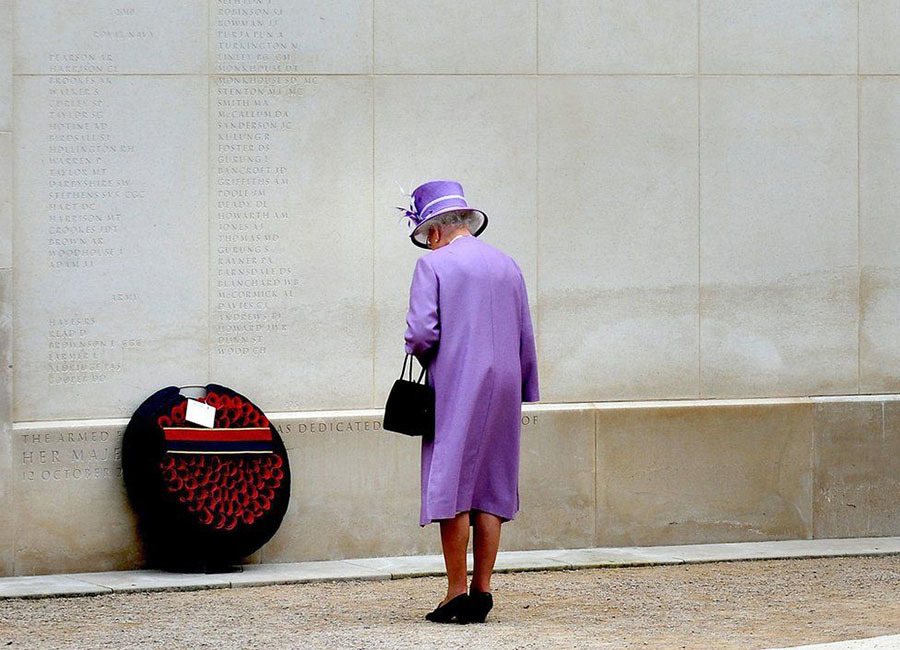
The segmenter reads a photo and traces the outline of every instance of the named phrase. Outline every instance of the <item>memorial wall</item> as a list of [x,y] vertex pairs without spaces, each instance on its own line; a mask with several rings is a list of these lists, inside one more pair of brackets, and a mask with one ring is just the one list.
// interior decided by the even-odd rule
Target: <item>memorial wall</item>
[[381,430],[380,408],[401,365],[407,291],[417,256],[395,209],[415,185],[434,178],[456,178],[491,221],[482,238],[512,255],[525,272],[537,337],[543,403],[523,410],[522,515],[504,530],[504,548],[516,549],[900,534],[900,208],[900,3],[883,1],[815,0],[803,3],[721,0],[659,2],[551,0],[0,0],[0,575],[130,568],[144,560],[121,477],[121,436],[128,418],[144,398],[162,386],[217,382],[244,393],[270,415],[286,443],[293,469],[293,500],[280,533],[249,561],[273,562],[438,552],[437,531],[418,527],[418,442]]

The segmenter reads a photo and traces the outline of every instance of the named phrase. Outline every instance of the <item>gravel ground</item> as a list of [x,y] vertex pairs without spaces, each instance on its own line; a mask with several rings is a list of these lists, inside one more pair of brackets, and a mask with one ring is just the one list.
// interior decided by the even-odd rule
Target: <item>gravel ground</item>
[[86,597],[0,601],[0,648],[252,648],[692,648],[766,648],[900,633],[900,556],[739,562],[503,574],[494,577],[495,607],[484,625],[438,625],[421,619],[443,597],[444,578],[422,578],[387,581],[360,581],[180,592],[123,594]]

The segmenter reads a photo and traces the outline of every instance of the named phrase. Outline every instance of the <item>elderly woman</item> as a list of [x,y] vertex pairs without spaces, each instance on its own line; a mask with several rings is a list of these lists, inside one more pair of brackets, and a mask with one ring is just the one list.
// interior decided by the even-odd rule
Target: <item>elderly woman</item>
[[[405,338],[407,353],[414,354],[427,369],[435,392],[435,436],[421,441],[421,527],[438,520],[448,582],[446,596],[426,618],[438,622],[483,622],[493,604],[490,581],[500,540],[501,524],[514,518],[519,510],[518,479],[522,402],[539,400],[535,345],[525,283],[520,268],[512,258],[476,238],[488,224],[486,214],[468,206],[460,184],[446,179],[426,182],[412,192],[410,209],[405,211],[414,226],[410,236],[415,245],[434,251],[418,259],[412,280]],[[467,595],[466,554],[470,524],[474,530],[473,542],[474,562],[471,590]]]

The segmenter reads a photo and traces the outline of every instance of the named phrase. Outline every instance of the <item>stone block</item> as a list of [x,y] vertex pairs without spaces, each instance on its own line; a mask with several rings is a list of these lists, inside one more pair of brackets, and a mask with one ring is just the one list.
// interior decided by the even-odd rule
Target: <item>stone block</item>
[[896,509],[900,496],[900,401],[822,401],[815,404],[815,418],[814,461],[815,475],[813,509],[814,537],[821,538],[885,536],[900,534],[900,512]]
[[13,31],[12,22],[12,0],[0,0],[0,132],[12,130],[12,90]]
[[134,592],[178,591],[191,591],[199,589],[206,589],[227,588],[231,586],[232,574],[179,573],[157,570],[136,570],[131,571],[80,573],[70,574],[68,577],[121,593]]
[[855,393],[857,388],[858,273],[856,240],[857,234],[857,81],[851,77],[707,77],[701,79],[700,204],[700,331],[701,393],[702,397],[770,396]]
[[896,119],[900,110],[900,80],[895,77],[863,77],[861,81],[860,148],[860,238],[859,242],[860,270],[860,321],[859,325],[860,393],[900,392],[900,339],[897,335],[897,324],[900,311],[900,249],[895,245],[900,237],[900,213],[896,207],[900,201],[900,190],[896,182],[896,171],[900,165],[900,122]]
[[39,598],[50,597],[95,595],[112,593],[110,589],[70,577],[66,575],[49,575],[45,576],[4,579],[0,585],[0,599],[7,598]]
[[327,73],[366,74],[372,72],[372,0],[270,0],[262,3],[255,0],[210,0],[211,24],[209,35],[210,59],[213,63],[215,72],[222,74],[256,73],[261,74],[323,74]]
[[375,73],[526,74],[536,72],[536,39],[535,34],[536,12],[534,3],[517,0],[493,0],[487,3],[476,0],[375,0]]
[[371,79],[357,76],[306,77],[269,75],[217,77],[212,81],[210,103],[211,142],[210,175],[211,234],[210,373],[216,380],[247,394],[266,411],[363,408],[372,405],[372,96]]
[[[292,500],[281,529],[261,551],[263,563],[410,555],[440,552],[438,525],[419,527],[420,491],[420,440],[382,430],[379,410],[303,416],[285,414],[272,416],[287,446],[292,472]],[[504,527],[503,548],[507,550],[589,546],[594,536],[593,412],[587,408],[556,408],[530,407],[524,411],[520,472],[520,515]]]
[[[433,555],[403,556],[348,560],[347,563],[359,566],[371,571],[388,573],[392,579],[440,575],[444,575],[446,571],[443,556],[439,554]],[[559,570],[571,568],[570,564],[549,557],[551,552],[539,550],[531,551],[511,551],[501,550],[498,554],[494,568],[495,573],[537,570]],[[474,558],[471,550],[467,554],[467,571],[472,574]],[[508,547],[505,531],[501,540],[501,549]],[[471,534],[469,548],[471,549]]]
[[894,0],[866,0],[859,3],[859,71],[864,74],[897,74],[900,70],[900,5]]
[[12,265],[12,175],[13,163],[12,134],[0,132],[0,269],[10,269]]
[[708,74],[855,74],[857,70],[857,3],[853,0],[805,0],[801,2],[783,2],[779,0],[704,0],[700,5],[700,72]]
[[125,423],[120,420],[98,420],[75,423],[19,423],[14,426],[12,436],[11,510],[18,523],[15,542],[15,574],[20,575],[65,572],[133,569],[142,563],[142,552],[137,538],[136,521],[126,496],[121,467],[121,439]]
[[664,564],[679,564],[683,561],[665,547],[661,549],[655,548],[585,548],[553,552],[547,557],[567,565],[571,568],[595,568],[611,566],[644,566]]
[[258,586],[278,584],[291,584],[332,580],[384,580],[392,578],[390,573],[366,568],[349,562],[339,561],[324,561],[320,562],[305,562],[285,564],[269,564],[244,567],[242,572],[228,575],[231,586]]
[[[84,417],[129,416],[145,396],[163,385],[204,382],[208,371],[208,344],[207,81],[203,76],[16,76],[15,194],[17,198],[14,246],[16,251],[15,310],[16,399],[13,414],[17,421]],[[172,119],[172,97],[178,97],[178,118]]]
[[287,447],[292,473],[291,501],[281,528],[261,551],[263,563],[308,561],[439,552],[439,538],[433,529],[419,528],[419,458],[420,440],[385,431],[381,428],[381,415],[377,410],[316,415],[272,417]]
[[[365,570],[388,574],[391,579],[431,576],[445,573],[445,563],[442,555],[438,553],[425,555],[380,557],[351,559],[347,562]],[[467,566],[470,572],[474,560],[470,551],[467,555]]]
[[203,74],[207,72],[206,46],[208,26],[208,10],[206,2],[174,0],[137,0],[124,4],[112,4],[104,0],[81,0],[75,3],[52,0],[14,0],[15,28],[15,56],[14,70],[16,74]]
[[595,535],[594,520],[595,502],[594,411],[587,405],[561,405],[549,407],[525,406],[523,411],[519,482],[520,512],[516,519],[503,525],[501,545],[506,550],[574,548],[592,546]]
[[818,558],[847,556],[895,554],[900,552],[900,539],[896,538],[859,538],[855,539],[813,539],[711,544],[707,543],[676,546],[654,546],[653,551],[669,553],[688,563],[752,560],[803,558]]
[[[793,400],[647,402],[628,404],[527,405],[524,410],[520,483],[521,509],[518,517],[504,526],[502,548],[532,568],[732,559],[734,547],[722,547],[723,556],[690,554],[680,548],[578,550],[583,548],[708,543],[900,534],[895,505],[900,494],[900,400],[835,399]],[[441,574],[438,525],[419,527],[419,440],[382,430],[379,410],[271,414],[287,445],[293,478],[291,504],[280,531],[248,561],[264,568],[278,563],[346,559],[369,577]],[[141,546],[120,473],[120,440],[126,421],[116,420],[17,423],[6,440],[8,465],[0,476],[0,570],[7,575],[135,569],[142,564]],[[238,579],[249,584],[288,582],[298,577],[275,568]],[[157,584],[125,577],[119,583],[81,578],[117,590]],[[574,548],[570,554],[533,557],[518,550]],[[328,566],[308,579],[327,579],[336,575]],[[190,580],[158,586],[162,588],[193,588]],[[765,553],[784,553],[783,544]]]
[[[494,566],[495,573],[526,571],[534,571],[561,570],[570,568],[568,564],[562,561],[549,557],[547,551],[503,551],[499,553]],[[501,539],[501,546],[505,546],[505,540]]]
[[597,534],[595,546],[633,546],[809,538],[812,524],[811,500],[812,480],[811,456],[812,414],[810,403],[800,402],[795,404],[731,406],[663,406],[651,408],[605,408],[597,410]]
[[604,0],[538,0],[539,73],[639,74],[696,73],[698,57],[697,2],[692,0],[679,0],[662,3],[649,0]]
[[[535,179],[537,163],[535,141],[536,127],[535,78],[500,76],[377,76],[375,80],[375,320],[375,406],[382,406],[394,380],[398,377],[403,359],[403,337],[410,284],[416,257],[427,252],[412,245],[395,206],[408,206],[409,198],[402,195],[400,187],[407,193],[426,180],[448,178],[460,181],[470,205],[484,210],[491,219],[481,238],[512,256],[523,270],[532,306],[536,303],[537,247]],[[532,317],[536,324],[537,315],[533,306]]]
[[14,493],[14,480],[12,474],[12,330],[12,270],[0,268],[0,576],[11,575],[14,570],[14,542],[17,525],[12,506],[15,500]]
[[574,401],[696,397],[698,391],[697,362],[697,81],[687,77],[606,77],[546,77],[540,79],[539,175],[538,190],[540,249],[538,254],[539,296],[538,348],[544,401]]

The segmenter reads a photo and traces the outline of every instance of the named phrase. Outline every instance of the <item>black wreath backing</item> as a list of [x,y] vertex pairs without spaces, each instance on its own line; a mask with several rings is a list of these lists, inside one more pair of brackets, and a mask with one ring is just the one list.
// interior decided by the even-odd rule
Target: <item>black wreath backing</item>
[[187,400],[176,385],[163,388],[146,399],[134,413],[124,433],[122,452],[123,475],[129,499],[137,514],[148,565],[181,570],[213,570],[233,564],[252,554],[275,534],[286,512],[290,496],[290,472],[287,454],[281,437],[259,408],[242,395],[227,387],[213,383],[206,385],[207,394],[197,400],[217,407],[214,429],[205,429],[184,420]]

